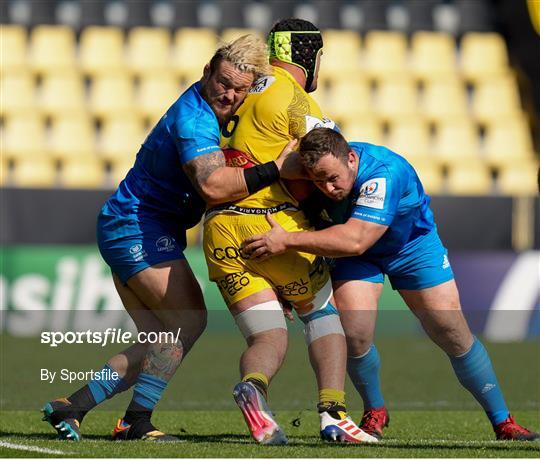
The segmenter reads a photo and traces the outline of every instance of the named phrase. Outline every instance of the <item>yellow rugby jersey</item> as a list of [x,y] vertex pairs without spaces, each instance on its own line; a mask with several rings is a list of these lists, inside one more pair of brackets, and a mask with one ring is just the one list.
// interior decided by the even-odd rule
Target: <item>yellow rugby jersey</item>
[[[262,164],[277,159],[282,150],[291,139],[301,137],[314,126],[322,123],[322,112],[317,103],[297,82],[287,71],[279,67],[273,67],[274,75],[261,78],[257,81],[244,102],[233,117],[231,121],[222,131],[221,144],[244,152],[254,164]],[[279,181],[235,203],[240,206],[249,207],[270,207],[286,202],[297,203]]]

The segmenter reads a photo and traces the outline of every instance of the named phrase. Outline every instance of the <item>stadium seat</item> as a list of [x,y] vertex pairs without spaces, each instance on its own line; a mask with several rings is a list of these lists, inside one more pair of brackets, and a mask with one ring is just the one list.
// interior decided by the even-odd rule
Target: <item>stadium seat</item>
[[393,119],[410,116],[415,116],[417,113],[418,101],[417,90],[414,81],[404,76],[397,77],[389,78],[379,81],[374,100],[374,110],[380,118],[386,121],[390,121]]
[[390,149],[403,156],[411,163],[434,161],[430,144],[430,133],[428,124],[422,118],[404,118],[402,119],[394,120],[390,127],[389,135],[386,143]]
[[441,193],[444,188],[444,179],[440,167],[433,163],[434,162],[413,160],[411,162],[422,184],[425,191],[429,194],[434,194]]
[[187,84],[191,84],[202,77],[204,65],[208,63],[216,50],[217,42],[217,35],[212,29],[198,28],[184,28],[177,31],[174,38],[172,65],[177,75],[186,80]]
[[499,119],[506,119],[520,116],[521,112],[521,103],[517,83],[512,74],[507,76],[480,81],[475,87],[472,100],[472,112],[476,119],[481,123],[488,124]]
[[525,195],[538,196],[538,161],[530,161],[506,166],[499,171],[497,183],[497,188],[500,193],[510,195]]
[[61,185],[67,188],[103,188],[105,185],[105,170],[102,162],[98,157],[93,156],[83,156],[76,158],[66,158],[62,163],[60,179]]
[[34,113],[13,115],[6,119],[3,130],[2,155],[9,159],[14,159],[26,157],[32,157],[46,154],[46,131],[45,126],[41,117]]
[[359,116],[364,116],[371,113],[371,90],[367,81],[355,76],[349,76],[349,79],[342,79],[334,82],[330,89],[326,100],[326,104],[323,108],[330,118],[338,120],[349,117],[353,118]]
[[467,117],[468,113],[468,102],[465,88],[461,80],[456,78],[441,78],[426,82],[422,93],[420,106],[422,114],[431,122],[438,123],[451,118]]
[[366,142],[379,145],[383,143],[383,131],[382,126],[373,116],[361,118],[357,117],[352,117],[342,120],[340,125],[341,131],[345,138],[350,142]]
[[112,116],[131,115],[135,109],[134,106],[134,94],[133,83],[131,79],[128,75],[120,74],[119,75],[101,76],[93,79],[90,92],[89,107],[90,111],[97,117],[101,119],[105,119]]
[[86,108],[85,91],[84,84],[81,77],[78,73],[66,74],[49,74],[44,77],[41,87],[38,106],[44,115],[52,117],[73,114],[79,114],[85,112]]
[[479,33],[471,32],[466,34],[462,37],[460,49],[460,63],[463,76],[469,81],[475,82],[484,78],[496,76],[507,73],[509,69],[508,64],[508,58],[506,46],[503,37],[496,33]]
[[111,161],[110,182],[110,187],[116,188],[120,183],[126,176],[128,171],[133,167],[135,160],[134,156],[131,158],[118,158]]
[[454,39],[451,35],[440,32],[433,32],[421,31],[414,34],[411,40],[411,69],[414,76],[418,79],[424,81],[438,80],[440,78],[454,77],[457,73],[456,47]]
[[161,73],[153,75],[147,75],[141,79],[137,94],[137,108],[140,114],[152,123],[155,123],[181,94],[183,89],[176,77],[170,73]]
[[397,75],[401,76],[407,72],[407,42],[404,34],[397,32],[371,31],[366,34],[365,41],[365,47],[363,63],[362,67],[369,76],[375,80],[388,77],[390,75]]
[[220,40],[225,43],[228,43],[233,41],[244,35],[249,34],[253,34],[264,40],[264,37],[262,33],[256,29],[244,28],[227,28],[221,33]]
[[0,50],[2,58],[0,63],[2,74],[25,70],[27,54],[27,35],[26,30],[23,26],[1,24],[0,29],[1,38],[0,43]]
[[75,51],[76,44],[74,31],[70,27],[64,26],[51,26],[41,25],[34,28],[31,34],[29,62],[31,69],[38,74],[57,73],[64,71],[72,71],[76,68]]
[[534,156],[533,143],[530,128],[528,122],[522,117],[517,117],[512,119],[501,119],[499,122],[489,125],[486,131],[484,142],[484,156],[486,161],[491,165],[495,167],[523,162],[531,161]]
[[137,75],[163,72],[168,70],[170,66],[171,39],[168,29],[158,28],[135,27],[128,34],[128,41],[127,56],[128,64],[131,71]]
[[136,117],[121,117],[107,120],[102,127],[99,144],[100,146],[99,150],[102,157],[107,160],[112,161],[127,159],[134,161],[135,156],[144,140],[146,134],[142,123],[140,119]]
[[492,193],[493,184],[491,174],[486,165],[479,161],[470,160],[468,161],[453,165],[449,168],[447,180],[447,189],[451,194],[460,195],[484,195]]
[[446,165],[461,164],[479,160],[479,147],[477,131],[474,124],[467,118],[452,119],[437,125],[437,130],[433,147],[433,151],[438,161]]
[[319,76],[319,85],[333,82],[345,78],[354,78],[361,70],[360,60],[361,56],[361,42],[359,34],[353,31],[339,30],[324,30],[323,35],[324,46],[323,49],[323,56],[320,67]]
[[82,156],[90,156],[95,154],[95,132],[93,124],[89,116],[80,114],[77,116],[67,114],[57,118],[53,121],[49,146],[50,153],[54,158],[62,160]]
[[24,158],[20,158],[15,161],[15,166],[11,175],[11,183],[15,186],[33,188],[46,188],[55,186],[57,182],[57,176],[55,163],[51,158],[41,155],[35,155]]
[[90,26],[84,29],[81,34],[80,41],[80,65],[83,72],[87,75],[94,76],[120,72],[125,69],[124,45],[123,31],[119,28],[111,27]]
[[0,111],[0,115],[3,117],[15,114],[26,113],[35,111],[35,85],[33,76],[26,72],[18,72],[14,73],[2,73],[0,80],[0,92],[1,96]]

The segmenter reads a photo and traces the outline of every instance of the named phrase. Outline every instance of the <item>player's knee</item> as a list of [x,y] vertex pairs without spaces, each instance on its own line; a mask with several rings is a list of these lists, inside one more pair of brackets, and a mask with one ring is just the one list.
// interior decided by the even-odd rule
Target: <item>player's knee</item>
[[287,328],[281,305],[277,300],[272,300],[254,306],[236,315],[234,319],[238,327],[246,340],[264,340],[268,333],[274,330],[282,330],[287,331]]
[[352,336],[347,334],[347,330],[346,333],[347,353],[349,357],[356,357],[364,355],[369,349],[372,343],[372,337]]

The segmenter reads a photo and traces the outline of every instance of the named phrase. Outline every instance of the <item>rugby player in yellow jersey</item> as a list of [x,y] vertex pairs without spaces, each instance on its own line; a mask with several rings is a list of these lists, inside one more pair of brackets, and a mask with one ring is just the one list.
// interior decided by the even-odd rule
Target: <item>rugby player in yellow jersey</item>
[[[310,224],[298,206],[296,199],[278,181],[252,194],[249,177],[246,181],[251,196],[229,204],[209,209],[206,214],[203,243],[211,281],[216,282],[248,345],[240,360],[241,381],[232,392],[255,440],[263,444],[284,444],[288,440],[273,418],[266,401],[268,384],[282,364],[287,346],[287,329],[280,300],[285,300],[292,305],[305,325],[305,334],[311,362],[316,374],[319,391],[319,412],[321,419],[321,437],[326,440],[349,442],[377,442],[375,438],[362,431],[346,414],[344,384],[346,361],[346,347],[344,333],[336,310],[331,303],[332,289],[328,269],[323,259],[304,253],[287,253],[261,263],[255,263],[239,251],[242,241],[248,237],[270,229],[265,215],[269,213],[288,231],[304,231],[310,229]],[[262,78],[256,83],[245,101],[222,132],[223,143],[236,150],[234,158],[229,154],[230,164],[249,166],[264,164],[275,159],[291,139],[299,138],[313,127],[324,125],[321,110],[308,93],[316,89],[319,63],[322,52],[322,38],[319,30],[310,22],[297,19],[287,19],[276,24],[270,32],[268,41],[273,74]]]

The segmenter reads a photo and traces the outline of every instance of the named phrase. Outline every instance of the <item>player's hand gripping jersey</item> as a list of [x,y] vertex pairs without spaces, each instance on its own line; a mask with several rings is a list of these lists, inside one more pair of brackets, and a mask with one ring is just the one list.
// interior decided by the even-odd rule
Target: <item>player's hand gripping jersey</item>
[[[255,263],[243,255],[239,248],[242,241],[249,236],[270,229],[264,214],[271,212],[276,220],[289,231],[310,230],[310,225],[302,212],[298,210],[296,200],[287,192],[282,183],[277,182],[229,206],[221,206],[208,211],[204,231],[204,248],[211,280],[216,281],[226,301],[231,304],[266,288],[277,288],[282,297],[292,302],[310,299],[329,280],[326,265],[317,257],[303,253],[287,253],[263,263]],[[320,108],[288,72],[278,67],[274,67],[274,75],[265,77],[258,81],[227,127],[222,130],[222,144],[245,153],[245,158],[238,156],[229,159],[231,166],[259,164],[275,160],[281,151],[292,138],[299,138],[312,128],[324,124]]]

